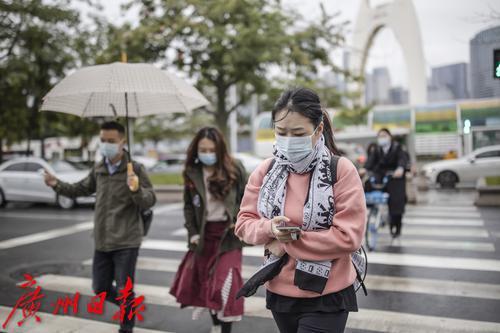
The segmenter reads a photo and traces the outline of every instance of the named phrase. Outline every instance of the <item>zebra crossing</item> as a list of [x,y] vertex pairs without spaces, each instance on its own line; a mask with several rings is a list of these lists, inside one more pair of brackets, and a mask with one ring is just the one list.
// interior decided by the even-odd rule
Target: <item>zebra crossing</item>
[[[347,326],[347,332],[500,332],[500,250],[495,235],[500,229],[488,230],[496,221],[484,218],[479,210],[472,206],[449,207],[442,205],[409,206],[403,222],[403,237],[400,242],[391,242],[387,231],[381,234],[380,245],[376,252],[368,254],[369,265],[366,283],[370,295],[357,294],[361,311],[350,314]],[[172,205],[167,209],[157,212],[150,237],[144,241],[138,258],[135,291],[139,295],[144,295],[147,304],[159,309],[166,319],[164,325],[136,330],[140,333],[195,331],[189,321],[181,325],[177,320],[179,311],[179,305],[169,293],[169,286],[186,249],[185,234],[180,217],[181,205]],[[37,276],[37,282],[46,293],[73,293],[77,291],[89,297],[94,296],[91,286],[91,257],[79,262],[83,269],[73,274],[49,273]],[[67,316],[55,316],[44,312],[44,325],[17,327],[11,332],[113,332],[112,323]],[[259,330],[263,332],[277,332],[270,313],[265,307],[265,291],[260,289],[257,295],[246,300],[244,321],[260,325]],[[243,277],[247,278],[258,268],[263,251],[262,247],[246,247],[244,251]],[[249,325],[243,326],[235,324],[233,332],[247,332]],[[10,308],[0,305],[0,315],[3,319]],[[163,234],[168,222],[168,237],[158,237]],[[210,331],[210,325],[207,319],[203,331]],[[176,325],[170,325],[170,321],[177,321]]]

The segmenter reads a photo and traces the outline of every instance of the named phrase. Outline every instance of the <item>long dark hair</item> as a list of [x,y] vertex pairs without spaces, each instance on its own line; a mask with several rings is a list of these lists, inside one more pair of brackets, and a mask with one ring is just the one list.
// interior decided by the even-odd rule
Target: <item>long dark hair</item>
[[222,134],[216,127],[204,127],[198,131],[189,146],[187,153],[187,158],[183,175],[186,185],[189,181],[186,171],[199,167],[201,163],[198,158],[198,146],[200,141],[205,138],[215,142],[217,161],[215,165],[214,174],[208,178],[209,185],[208,188],[209,192],[218,200],[224,200],[233,185],[237,179],[237,169],[233,160],[229,154],[226,143]]
[[315,128],[323,121],[324,125],[323,134],[327,148],[328,148],[333,155],[341,155],[339,150],[336,145],[334,139],[332,125],[330,118],[326,110],[322,108],[319,96],[313,91],[309,89],[301,87],[293,88],[284,91],[276,102],[272,110],[272,118],[273,124],[280,120],[276,120],[276,116],[278,112],[285,110],[287,111],[283,119],[287,116],[289,112],[296,112],[309,119]]

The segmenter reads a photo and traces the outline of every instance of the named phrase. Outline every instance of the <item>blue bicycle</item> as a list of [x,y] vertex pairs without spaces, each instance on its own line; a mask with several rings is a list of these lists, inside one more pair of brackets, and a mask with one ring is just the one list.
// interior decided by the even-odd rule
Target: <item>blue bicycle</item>
[[365,235],[365,239],[366,245],[369,251],[374,251],[376,247],[378,239],[378,231],[386,225],[388,221],[388,206],[389,194],[384,191],[392,175],[387,173],[383,178],[381,183],[376,182],[376,177],[372,176],[369,177],[369,182],[371,186],[371,190],[365,193],[365,197],[367,206],[367,215]]

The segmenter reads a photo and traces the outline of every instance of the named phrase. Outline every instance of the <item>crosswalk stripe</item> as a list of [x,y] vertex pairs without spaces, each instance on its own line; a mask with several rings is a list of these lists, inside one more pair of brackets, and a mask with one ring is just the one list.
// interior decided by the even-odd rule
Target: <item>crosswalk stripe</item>
[[60,237],[69,235],[80,232],[85,231],[92,229],[94,224],[92,220],[67,227],[58,228],[50,230],[19,237],[8,239],[0,242],[0,250],[3,250],[16,247],[30,244],[44,241]]
[[432,225],[455,226],[476,226],[480,227],[484,226],[484,222],[480,219],[469,219],[465,220],[459,219],[432,218],[426,217],[406,217],[406,215],[403,219],[403,224],[410,225]]
[[[402,254],[378,253],[369,253],[369,262],[373,263],[391,265],[406,265],[423,267],[446,268],[450,268],[471,270],[500,271],[500,261],[486,259],[460,258],[433,256]],[[185,252],[187,248],[185,241],[148,240],[143,243],[142,247],[147,249],[168,251]],[[259,246],[247,247],[243,249],[243,255],[251,257],[262,257],[263,253],[263,248]]]
[[[37,315],[41,318],[41,322],[38,323],[34,320],[28,320],[20,327],[17,326],[17,322],[22,319],[21,310],[18,310],[9,323],[8,327],[10,333],[30,333],[79,332],[106,333],[117,331],[118,328],[118,324],[114,324],[69,316],[56,315],[42,312],[37,312]],[[4,306],[0,306],[0,318],[7,318],[12,310],[12,308]],[[164,331],[153,330],[135,327],[133,332],[142,333],[168,333]]]
[[182,236],[186,236],[188,235],[187,230],[186,228],[179,228],[175,230],[170,234],[173,236],[178,236],[176,237]]
[[500,272],[500,260],[470,258],[452,257],[421,255],[386,253],[376,252],[368,254],[368,261],[372,264],[379,264],[405,266],[429,267],[434,268],[471,270],[484,271],[491,271]]
[[161,215],[162,214],[168,212],[179,210],[183,208],[185,204],[181,203],[171,203],[173,204],[168,204],[156,207],[153,209],[155,214]]
[[[431,331],[436,332],[496,332],[500,331],[500,323],[487,322],[434,316],[418,315],[407,313],[366,309],[360,309],[359,313],[351,313],[347,325],[350,329],[361,329],[379,332],[395,332],[426,333]],[[38,284],[45,290],[67,293],[73,293],[77,291],[84,295],[93,296],[90,279],[78,277],[55,275],[44,275],[37,278]],[[169,294],[169,288],[156,286],[136,284],[135,291],[137,295],[144,295],[147,303],[156,305],[177,307],[179,306],[174,297]],[[265,298],[253,296],[245,300],[245,316],[271,318],[271,313],[265,308]]]
[[418,211],[410,211],[404,214],[406,216],[417,217],[434,217],[457,218],[480,218],[481,216],[479,212],[464,212],[456,211],[448,209],[447,211],[422,210]]
[[419,315],[415,314],[387,311],[367,309],[361,309],[360,312],[354,312],[349,314],[348,327],[354,329],[366,330],[380,332],[395,332],[418,333],[438,332],[443,333],[468,333],[472,332],[479,333],[489,333],[500,332],[500,323],[458,319],[443,317]]
[[[500,286],[492,284],[476,283],[453,281],[446,281],[431,279],[384,276],[368,274],[366,281],[367,288],[371,290],[377,290],[418,293],[449,296],[473,297],[500,300]],[[139,270],[146,270],[176,273],[181,261],[177,259],[165,259],[153,257],[139,257],[136,268]],[[242,277],[247,280],[257,270],[258,266],[242,265]],[[83,262],[84,265],[92,265],[92,258]]]
[[417,211],[417,212],[425,210],[436,211],[444,211],[448,212],[448,211],[452,210],[456,212],[460,211],[461,212],[478,212],[478,211],[477,207],[473,206],[463,205],[465,206],[457,206],[449,207],[451,206],[429,205],[407,205],[406,208],[407,211]]
[[[378,243],[380,245],[390,245],[393,247],[400,247],[404,248],[409,247],[416,248],[437,249],[465,250],[470,251],[493,252],[495,251],[495,247],[493,243],[482,241],[478,242],[458,241],[452,241],[417,239],[401,239],[399,243],[392,243],[388,240],[380,239]],[[469,235],[469,231],[457,231],[455,230],[451,232],[446,232],[444,236],[450,237],[457,236],[465,236],[465,234]],[[187,236],[187,232],[185,228],[180,228],[173,231],[170,235],[177,237],[183,237]],[[426,228],[428,230],[422,231],[422,229],[418,230],[416,235],[422,236],[423,235],[430,235],[435,236],[436,232],[433,230],[429,230]],[[415,230],[410,230],[409,235],[415,235]],[[478,232],[482,236],[486,236],[488,233]],[[381,231],[382,234],[387,235],[388,231]],[[413,226],[412,222],[407,224],[409,224]],[[405,232],[406,234],[406,227]]]
[[[411,236],[428,236],[451,237],[458,237],[481,238],[489,238],[489,232],[483,228],[466,227],[428,226],[422,226],[408,225],[407,227],[403,227],[403,234]],[[383,234],[389,234],[389,228],[382,228],[379,232]]]
[[[427,267],[449,269],[478,270],[479,271],[500,271],[500,261],[491,259],[464,258],[460,257],[449,257],[425,255],[400,254],[396,253],[387,253],[376,252],[368,254],[368,262],[378,264],[402,266],[408,266]],[[150,240],[143,241],[141,248],[155,250],[181,252],[187,251],[186,241],[158,240]],[[262,257],[264,252],[263,246],[255,246],[253,247],[247,247],[243,248],[243,255],[250,257]]]
[[376,247],[383,246],[389,246],[401,248],[411,248],[434,249],[461,250],[466,251],[495,252],[495,247],[493,243],[489,243],[482,241],[478,242],[458,241],[429,240],[421,239],[404,239],[406,238],[399,239],[399,242],[391,242],[387,236],[385,239],[379,239]]
[[8,212],[0,214],[0,218],[24,219],[48,220],[64,220],[81,221],[85,221],[91,218],[91,214],[86,214],[81,216],[75,215],[52,214],[42,213],[34,214],[18,212]]
[[[87,231],[92,229],[94,224],[93,221],[89,221],[80,223],[67,227],[58,228],[36,233],[5,240],[0,242],[0,250],[3,250],[16,247],[44,241],[69,235],[83,231]],[[182,206],[181,202],[175,204],[171,204],[160,206],[153,210],[158,214],[174,210],[179,210]]]

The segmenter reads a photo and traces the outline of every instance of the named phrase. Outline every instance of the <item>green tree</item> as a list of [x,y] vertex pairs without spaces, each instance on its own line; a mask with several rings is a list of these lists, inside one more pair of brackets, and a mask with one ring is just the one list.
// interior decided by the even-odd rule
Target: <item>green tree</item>
[[[285,11],[277,0],[163,0],[159,1],[141,0],[132,0],[126,8],[138,7],[140,14],[140,27],[130,32],[131,41],[148,41],[148,47],[155,56],[154,60],[166,60],[166,64],[174,63],[179,69],[186,71],[197,80],[197,85],[213,103],[214,107],[211,111],[217,125],[227,134],[227,123],[229,115],[241,105],[245,104],[253,94],[264,94],[270,86],[269,70],[275,68],[285,76],[296,77],[310,77],[317,73],[319,66],[327,66],[333,70],[338,70],[331,61],[329,56],[330,52],[342,43],[344,24],[334,23],[334,16],[328,15],[323,9],[321,18],[315,22],[308,22],[295,12]],[[231,86],[237,86],[237,101],[231,104],[227,99]]]
[[[64,120],[63,115],[52,113],[38,113],[43,97],[50,89],[52,85],[64,77],[68,69],[74,68],[77,55],[74,49],[73,38],[80,30],[80,20],[78,12],[70,8],[69,1],[61,0],[54,0],[49,3],[39,0],[17,0],[15,1],[0,1],[0,71],[2,78],[0,93],[0,115],[4,121],[0,121],[0,134],[10,142],[28,138],[42,140],[42,157],[44,156],[43,141],[46,137],[56,134],[56,130]],[[26,100],[32,99],[31,106],[27,107]]]
[[192,114],[180,114],[180,113],[161,116],[153,116],[137,119],[134,128],[134,137],[137,141],[141,142],[146,140],[150,140],[154,142],[155,146],[162,140],[166,138],[175,139],[179,139],[187,136],[191,136],[201,127],[209,125],[211,121],[205,112],[197,112]]

